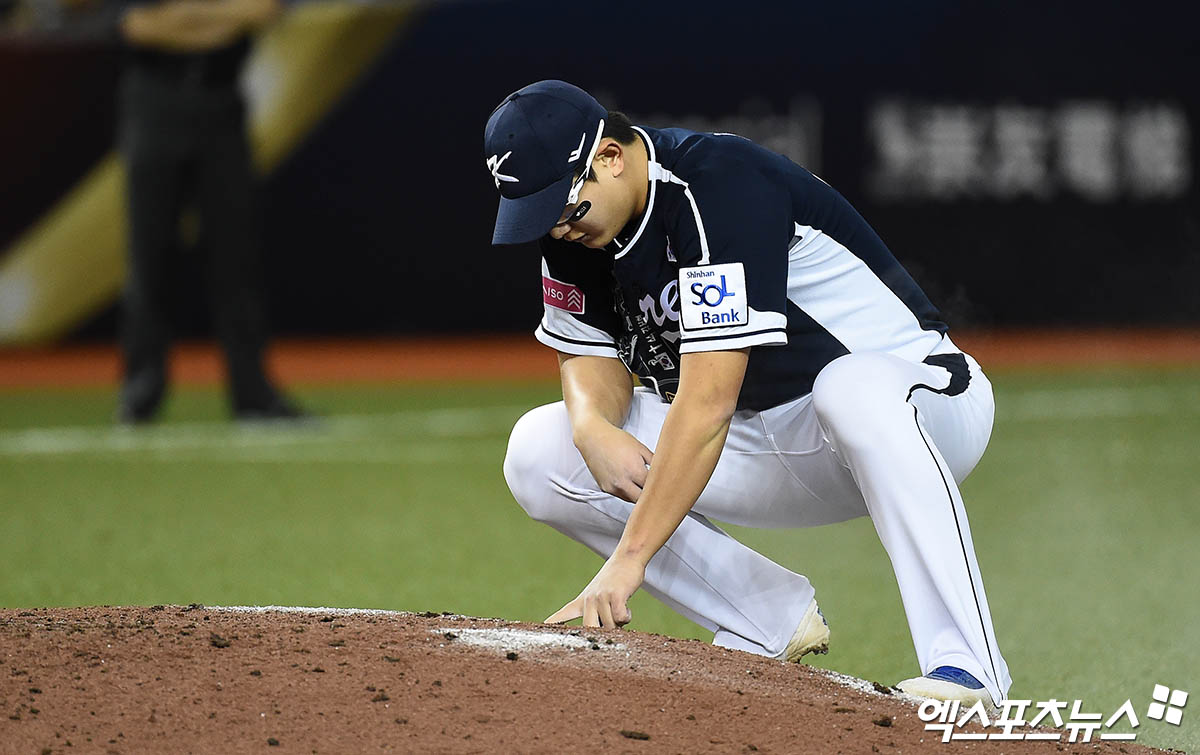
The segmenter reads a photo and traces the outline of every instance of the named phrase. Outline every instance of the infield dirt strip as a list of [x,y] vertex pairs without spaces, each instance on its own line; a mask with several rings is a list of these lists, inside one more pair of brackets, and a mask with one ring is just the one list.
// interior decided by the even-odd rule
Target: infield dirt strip
[[925,731],[914,704],[881,685],[838,681],[826,672],[682,640],[631,631],[551,627],[447,615],[313,609],[221,609],[196,606],[0,610],[0,753],[242,753],[489,752],[769,753],[1030,752],[1154,753],[1132,742],[1040,742],[940,742],[941,732]]
[[[321,341],[285,340],[274,343],[268,355],[269,370],[285,383],[341,383],[357,381],[552,379],[559,374],[554,352],[526,334],[469,337],[417,337],[370,340],[333,339]],[[1172,366],[1200,364],[1200,330],[1196,329],[1073,329],[954,332],[955,343],[978,359],[985,370],[1008,367],[1062,368],[1122,365]],[[114,344],[36,348],[0,348],[0,388],[118,385],[121,358]],[[187,385],[220,385],[223,379],[223,365],[218,348],[211,342],[179,344],[170,354],[172,381]]]

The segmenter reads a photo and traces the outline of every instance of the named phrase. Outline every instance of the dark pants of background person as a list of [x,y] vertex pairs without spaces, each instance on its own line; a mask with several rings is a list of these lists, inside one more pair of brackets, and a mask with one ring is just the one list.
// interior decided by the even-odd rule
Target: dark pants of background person
[[260,242],[254,195],[255,185],[245,127],[245,106],[233,82],[218,85],[131,67],[122,78],[119,109],[119,137],[128,175],[129,265],[123,305],[122,345],[125,364],[119,418],[132,422],[152,418],[165,393],[171,290],[171,256],[180,249],[180,221],[186,207],[194,207],[200,222],[199,241],[209,267],[208,283],[216,329],[226,357],[231,403],[235,415],[280,414],[282,400],[264,374],[263,355],[267,334],[261,283]]

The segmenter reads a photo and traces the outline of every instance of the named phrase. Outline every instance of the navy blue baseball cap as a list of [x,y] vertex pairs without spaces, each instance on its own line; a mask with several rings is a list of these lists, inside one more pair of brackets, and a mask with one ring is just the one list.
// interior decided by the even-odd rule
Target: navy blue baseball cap
[[509,95],[492,113],[485,128],[484,147],[486,162],[501,196],[492,244],[516,244],[535,240],[546,234],[558,221],[572,196],[577,197],[574,176],[585,176],[599,146],[607,112],[588,92],[563,81],[545,80],[527,86]]

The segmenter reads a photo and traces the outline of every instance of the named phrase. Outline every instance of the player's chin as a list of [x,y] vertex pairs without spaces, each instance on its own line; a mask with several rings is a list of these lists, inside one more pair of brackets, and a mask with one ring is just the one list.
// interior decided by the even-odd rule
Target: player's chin
[[596,249],[602,249],[609,243],[608,239],[587,234],[576,241],[581,244],[589,248]]

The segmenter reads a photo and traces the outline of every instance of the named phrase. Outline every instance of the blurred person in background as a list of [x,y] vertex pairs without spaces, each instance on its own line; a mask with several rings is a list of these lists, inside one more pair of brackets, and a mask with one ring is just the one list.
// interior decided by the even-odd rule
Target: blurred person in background
[[165,393],[171,256],[181,245],[181,224],[189,208],[195,211],[197,241],[207,257],[215,325],[225,354],[232,411],[237,419],[292,419],[303,413],[270,382],[262,362],[268,333],[261,280],[260,245],[253,170],[246,131],[245,104],[237,83],[253,34],[271,23],[280,12],[279,0],[163,0],[126,5],[117,27],[128,50],[118,97],[119,143],[128,174],[129,268],[124,292],[122,338],[124,370],[117,421],[140,424],[155,418]]
[[120,7],[101,0],[0,0],[0,37],[29,39],[34,38],[50,38],[61,41],[98,40],[110,40],[114,21],[114,14],[119,13]]

